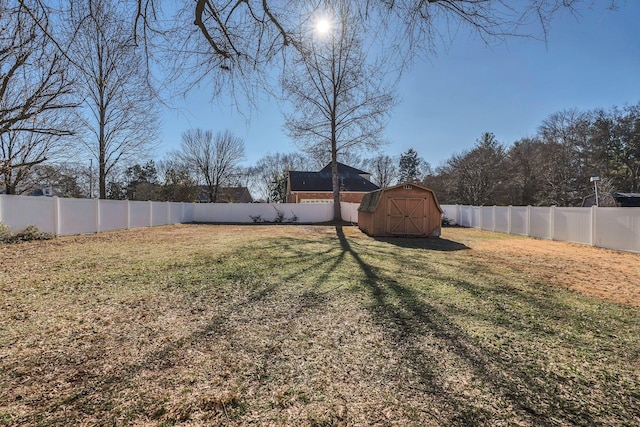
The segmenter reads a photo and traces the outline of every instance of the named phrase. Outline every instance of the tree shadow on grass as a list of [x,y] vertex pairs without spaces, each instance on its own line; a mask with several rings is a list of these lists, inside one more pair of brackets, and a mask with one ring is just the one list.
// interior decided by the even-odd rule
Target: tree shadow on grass
[[[465,331],[451,316],[478,316],[478,320],[485,320],[481,312],[459,312],[456,307],[428,303],[416,290],[400,284],[381,269],[367,263],[352,246],[340,226],[336,226],[336,231],[342,250],[352,256],[366,277],[366,285],[374,300],[370,308],[375,321],[386,331],[386,335],[402,360],[416,374],[425,394],[432,396],[440,407],[439,414],[448,413],[449,418],[441,418],[437,421],[455,425],[489,425],[495,423],[520,423],[538,425],[565,424],[593,424],[599,422],[598,412],[580,403],[582,397],[562,390],[570,384],[557,387],[563,381],[555,372],[543,369],[536,356],[532,357],[509,354],[507,358],[502,358],[499,350],[485,348],[482,342]],[[469,386],[484,394],[485,398],[470,398],[474,393],[470,390],[462,391],[453,389],[442,384],[440,369],[447,355],[473,376]],[[544,303],[539,308],[544,311],[567,310],[562,304],[555,305],[549,298],[542,297]],[[434,337],[445,350],[427,350],[423,343],[424,337]],[[538,299],[514,291],[519,303],[537,306]],[[512,409],[499,411],[486,401],[486,396],[493,396]],[[473,291],[476,285],[459,280],[454,286]]]
[[[197,292],[175,286],[176,302],[181,309],[202,306],[202,322],[187,335],[171,338],[171,334],[159,336],[162,343],[140,354],[136,361],[106,370],[99,375],[83,378],[77,383],[74,392],[61,394],[47,402],[44,417],[48,423],[61,425],[91,417],[115,417],[126,416],[136,419],[151,416],[152,420],[170,419],[163,412],[163,402],[144,402],[145,391],[137,389],[139,381],[155,372],[162,378],[162,372],[181,364],[187,352],[221,341],[232,347],[253,355],[254,361],[250,368],[255,370],[258,378],[260,370],[267,371],[279,362],[278,358],[282,357],[278,349],[290,335],[286,332],[310,311],[321,309],[330,302],[333,295],[315,292],[313,286],[288,290],[282,295],[281,284],[275,281],[264,281],[256,277],[252,284],[241,283],[237,288],[216,293],[217,307],[208,314],[205,305],[214,302],[206,297],[208,286],[212,289],[219,287],[219,276],[233,285],[236,276],[213,269],[203,271],[203,276],[192,279],[198,283]],[[272,331],[260,341],[258,347],[253,347],[243,335],[244,327],[252,322],[271,321],[270,317],[277,317],[279,329]],[[142,395],[131,409],[122,404],[118,410],[131,411],[125,415],[113,412],[113,407],[118,395],[128,392],[134,390]],[[322,262],[312,267],[321,271],[337,268],[335,256],[339,251],[334,248],[331,254],[322,254]],[[197,261],[197,266],[217,266],[221,254],[212,254]],[[243,409],[239,406],[216,409],[225,412],[225,416],[241,416]],[[237,253],[227,252],[223,256],[245,258],[240,248]],[[68,361],[55,361],[62,366],[76,364],[71,357]],[[230,369],[234,374],[248,376],[247,372],[234,372]],[[203,281],[210,281],[204,288],[200,286]],[[253,313],[256,317],[248,318],[246,313]],[[95,354],[108,354],[106,349]],[[184,421],[188,420],[189,413],[185,412]],[[23,422],[35,419],[24,417]],[[164,378],[165,382],[176,381]]]
[[[571,309],[548,295],[530,295],[516,288],[509,288],[506,277],[496,277],[504,286],[479,286],[473,279],[461,280],[432,269],[428,274],[436,282],[468,295],[474,301],[464,308],[453,302],[426,299],[421,285],[394,278],[394,273],[368,260],[389,258],[394,267],[416,270],[432,257],[417,257],[404,261],[413,252],[378,244],[383,253],[372,256],[372,247],[362,239],[347,239],[341,226],[336,226],[329,241],[319,246],[301,239],[281,239],[266,249],[251,253],[252,258],[269,257],[285,244],[288,252],[282,256],[282,263],[299,263],[289,272],[278,272],[276,280],[268,280],[259,274],[250,276],[249,283],[242,282],[241,297],[229,302],[227,297],[239,294],[223,293],[206,299],[206,287],[202,287],[204,296],[191,292],[180,303],[183,309],[195,302],[206,310],[208,304],[222,304],[216,311],[205,315],[190,334],[176,338],[169,336],[129,365],[78,382],[75,393],[62,396],[48,405],[42,424],[73,424],[85,417],[111,417],[119,397],[133,390],[140,394],[131,406],[120,404],[117,411],[130,411],[131,420],[144,420],[148,413],[157,411],[157,423],[168,417],[161,414],[164,404],[145,396],[138,383],[139,378],[158,375],[169,389],[176,386],[172,379],[162,378],[164,370],[180,364],[187,352],[220,341],[233,350],[241,350],[255,358],[256,362],[240,375],[252,375],[265,389],[268,375],[278,376],[278,366],[291,360],[278,360],[279,348],[291,331],[288,321],[292,324],[336,302],[341,296],[334,288],[319,293],[321,283],[348,264],[354,265],[353,278],[357,284],[349,289],[358,293],[362,282],[367,307],[375,324],[383,333],[386,348],[392,351],[400,363],[385,372],[375,373],[396,384],[399,400],[406,398],[411,409],[426,412],[428,404],[440,410],[428,415],[441,425],[479,425],[504,424],[548,425],[571,424],[581,425],[598,424],[597,409],[581,406],[573,390],[567,392],[576,382],[564,382],[542,368],[535,358],[520,358],[512,353],[507,360],[456,322],[460,318],[478,318],[504,328],[516,336],[531,326],[525,320],[506,313],[482,313],[485,308],[495,309],[498,305],[525,305],[543,315],[572,316]],[[464,365],[465,374],[471,373],[467,394],[442,382],[442,368],[447,355]],[[259,323],[272,316],[278,317],[278,330],[267,331],[258,347],[251,348],[242,328],[231,320],[239,311],[243,327],[253,322]],[[245,247],[226,253],[234,262],[230,264],[241,269],[221,276],[223,281],[233,283],[251,271],[252,263],[241,264],[238,260],[248,258]],[[512,408],[510,418],[481,400],[468,397],[475,392],[495,395]],[[393,375],[406,367],[411,368],[413,381],[409,385],[396,381]],[[222,271],[203,269],[202,281],[209,282]],[[209,254],[198,265],[216,264],[220,254]],[[279,295],[282,281],[292,281],[296,288]],[[242,415],[242,407],[225,408],[232,417]],[[461,264],[466,276],[473,275],[473,265]],[[434,349],[427,348],[424,341],[441,346]],[[76,414],[76,418],[64,418],[67,410]],[[311,269],[316,270],[312,277],[306,273]],[[596,386],[606,386],[608,382],[598,382]],[[35,423],[36,417],[23,420]],[[71,357],[65,364],[74,365]],[[107,355],[103,364],[109,364]]]

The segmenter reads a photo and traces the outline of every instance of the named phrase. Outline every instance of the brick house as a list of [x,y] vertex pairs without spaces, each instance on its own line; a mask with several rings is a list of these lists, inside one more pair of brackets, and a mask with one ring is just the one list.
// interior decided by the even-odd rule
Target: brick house
[[[288,175],[286,198],[287,203],[329,203],[333,201],[331,163],[318,172],[298,171],[290,171]],[[360,203],[364,195],[369,192],[379,189],[379,187],[370,181],[370,174],[360,170],[338,162],[338,174],[340,186],[340,200],[344,202]]]

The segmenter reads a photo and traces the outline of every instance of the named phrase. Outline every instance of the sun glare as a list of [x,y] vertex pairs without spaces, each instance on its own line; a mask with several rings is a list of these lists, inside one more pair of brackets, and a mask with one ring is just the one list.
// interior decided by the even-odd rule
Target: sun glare
[[331,28],[331,24],[329,20],[322,18],[317,21],[316,26],[316,30],[319,34],[323,35],[329,33],[329,32]]

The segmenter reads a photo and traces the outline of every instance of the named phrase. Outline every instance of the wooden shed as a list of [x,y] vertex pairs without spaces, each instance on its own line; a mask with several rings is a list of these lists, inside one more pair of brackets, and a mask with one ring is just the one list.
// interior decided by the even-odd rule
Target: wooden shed
[[412,183],[405,183],[395,186],[370,192],[365,194],[358,210],[358,225],[361,230],[372,236],[405,236],[428,237],[439,237],[441,230],[441,220],[443,212],[438,202],[434,190]]

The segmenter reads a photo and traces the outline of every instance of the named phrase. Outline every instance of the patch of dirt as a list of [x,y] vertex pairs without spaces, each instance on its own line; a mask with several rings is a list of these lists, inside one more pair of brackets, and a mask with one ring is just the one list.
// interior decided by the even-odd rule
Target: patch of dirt
[[[474,250],[472,256],[501,264],[532,277],[541,278],[549,283],[596,297],[623,304],[640,307],[640,254],[605,249],[571,243],[545,240],[492,233],[497,235],[495,239],[483,239],[464,241],[470,230],[452,229],[444,229],[443,237],[461,241]],[[491,233],[486,231],[478,231],[482,233]]]

